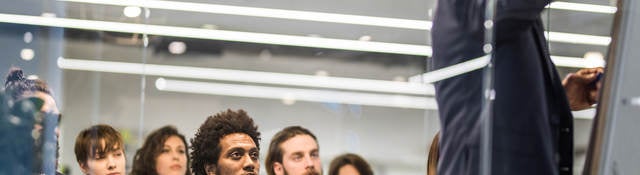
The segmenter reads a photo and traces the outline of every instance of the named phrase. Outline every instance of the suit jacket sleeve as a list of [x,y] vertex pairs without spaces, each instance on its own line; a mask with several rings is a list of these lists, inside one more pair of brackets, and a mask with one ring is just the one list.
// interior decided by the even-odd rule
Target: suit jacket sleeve
[[496,15],[497,20],[508,19],[533,20],[535,20],[539,18],[542,11],[544,10],[545,6],[549,4],[552,0],[498,0],[498,8],[497,6],[498,11]]

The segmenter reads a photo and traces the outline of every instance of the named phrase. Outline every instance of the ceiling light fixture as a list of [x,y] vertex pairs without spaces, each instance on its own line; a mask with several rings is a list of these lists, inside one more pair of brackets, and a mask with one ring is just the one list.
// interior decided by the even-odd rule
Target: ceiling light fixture
[[[207,13],[260,17],[286,19],[325,22],[349,24],[374,26],[396,28],[400,28],[422,30],[431,30],[433,22],[425,20],[417,20],[366,16],[331,13],[315,12],[277,9],[237,6],[212,4],[204,3],[180,2],[173,1],[155,0],[138,1],[122,0],[58,0],[60,1],[97,4],[121,6],[135,6],[158,9]],[[581,3],[560,2],[556,1],[551,3],[548,7],[555,9],[590,12],[597,13],[613,14],[617,9],[616,7]],[[428,13],[431,17],[432,10],[430,9]]]
[[33,34],[30,32],[25,32],[23,36],[23,41],[28,44],[29,43],[31,43],[33,39]]
[[592,45],[607,46],[609,45],[611,41],[611,37],[601,36],[590,35],[578,34],[569,33],[557,32],[549,32],[548,36],[547,36],[547,32],[544,33],[548,40],[554,42],[559,42],[575,44],[583,44]]
[[[409,77],[409,82],[419,83],[418,82],[431,84],[432,83],[469,72],[482,68],[487,65],[489,60],[487,55],[485,55],[480,57],[464,62],[454,65],[429,72]],[[551,56],[551,60],[556,66],[567,67],[583,68],[600,67],[604,67],[604,62],[591,61],[586,59],[573,57],[555,56]]]
[[[272,34],[205,29],[154,25],[137,24],[113,22],[73,19],[66,18],[46,17],[6,14],[0,14],[0,22],[35,25],[71,28],[90,30],[106,31],[130,33],[142,33],[156,35],[206,39],[267,44],[285,45],[307,47],[334,49],[372,52],[427,56],[431,56],[432,52],[432,47],[425,45],[419,45],[392,43],[335,39],[299,36]],[[579,44],[587,44],[605,46],[611,42],[611,37],[587,35],[556,32],[550,32],[549,37],[549,41]]]
[[368,35],[364,35],[362,36],[357,40],[364,41],[371,41],[372,39],[372,37]]
[[281,73],[238,70],[210,68],[165,65],[132,63],[91,60],[68,59],[68,58],[59,57],[57,61],[58,67],[63,69],[104,72],[131,74],[142,74],[156,76],[199,79],[251,83],[318,88],[374,92],[383,93],[391,93],[417,95],[434,95],[435,93],[432,85],[417,83],[399,82],[380,80],[350,78]]
[[584,58],[587,63],[589,66],[590,67],[604,67],[606,63],[604,59],[604,55],[600,52],[593,51],[589,51],[584,54]]
[[422,109],[437,110],[437,104],[433,98],[413,96],[369,93],[336,91],[275,87],[250,85],[228,84],[221,83],[203,82],[176,80],[161,78],[157,78],[155,84],[156,88],[161,91],[189,93],[217,95],[225,96],[244,97],[270,99],[282,100],[286,102],[304,101],[313,102],[321,102],[364,105],[371,106],[394,107],[401,108]]
[[256,43],[306,47],[334,49],[399,54],[426,56],[430,56],[432,51],[430,46],[379,42],[364,41],[337,39],[309,37],[288,35],[246,32],[219,30],[212,30],[195,28],[140,24],[87,20],[64,18],[46,17],[10,14],[0,14],[0,22],[58,27],[92,30],[131,33],[141,33],[145,34],[191,38]]
[[614,14],[617,10],[617,8],[613,6],[599,5],[590,4],[578,3],[556,1],[555,1],[550,4],[547,6],[553,9],[569,10],[574,11],[590,12],[595,13]]
[[36,80],[40,78],[36,75],[32,75],[34,74],[27,76],[27,79],[32,80]]
[[573,57],[555,56],[551,56],[551,59],[556,66],[566,67],[581,68],[589,68],[593,67],[591,65],[588,61],[583,58]]
[[380,17],[378,17],[330,13],[303,11],[277,9],[250,7],[223,5],[200,3],[182,2],[158,0],[132,1],[130,0],[58,0],[61,1],[97,4],[121,6],[136,6],[157,9],[183,11],[205,13],[233,15],[273,18],[298,20],[337,23],[374,26],[396,28],[423,30],[430,30],[432,24],[430,21]]
[[187,49],[187,47],[186,43],[179,41],[173,41],[168,44],[168,51],[172,54],[178,55],[181,54],[185,53]]
[[25,48],[21,49],[20,55],[21,59],[26,60],[24,61],[29,61],[33,59],[35,55],[35,53],[33,49],[28,48]]
[[140,7],[132,6],[127,6],[123,9],[123,13],[126,17],[133,18],[138,17],[141,13],[142,11]]

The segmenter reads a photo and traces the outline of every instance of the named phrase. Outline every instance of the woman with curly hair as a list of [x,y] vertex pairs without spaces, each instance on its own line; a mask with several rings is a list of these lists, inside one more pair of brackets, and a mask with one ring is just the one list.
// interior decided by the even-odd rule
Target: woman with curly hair
[[178,132],[178,130],[173,126],[167,125],[151,133],[146,139],[142,147],[136,153],[134,157],[132,175],[191,175],[191,172],[188,170],[190,161],[187,143],[184,136]]

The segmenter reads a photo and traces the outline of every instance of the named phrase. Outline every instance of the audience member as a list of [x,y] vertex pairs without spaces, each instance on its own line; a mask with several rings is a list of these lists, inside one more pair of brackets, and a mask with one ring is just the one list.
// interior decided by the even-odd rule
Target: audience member
[[[5,84],[5,90],[10,96],[7,104],[12,104],[11,109],[11,115],[7,119],[13,125],[17,127],[11,132],[22,132],[14,134],[15,138],[24,142],[12,148],[12,152],[20,154],[18,155],[14,154],[17,162],[21,162],[10,168],[18,169],[21,168],[31,169],[32,172],[38,174],[61,174],[56,172],[59,154],[59,147],[58,145],[60,114],[55,101],[51,95],[51,91],[45,81],[38,79],[27,79],[24,75],[22,69],[16,67],[12,67],[6,77]],[[54,145],[53,147],[47,145]]]
[[189,157],[187,144],[184,135],[180,134],[174,126],[165,126],[151,133],[146,139],[142,147],[138,149],[134,157],[132,172],[131,175],[190,175],[189,166]]
[[348,153],[339,156],[333,159],[330,164],[329,169],[329,175],[372,175],[374,174],[369,164],[363,158],[358,155],[350,153]]
[[201,125],[191,142],[193,151],[191,153],[192,162],[191,167],[194,174],[199,175],[233,175],[238,174],[253,175],[257,175],[260,167],[259,160],[259,149],[260,133],[252,118],[249,117],[246,112],[242,110],[235,111],[229,110],[221,112],[207,118],[205,122]]
[[268,175],[322,175],[322,168],[319,153],[319,146],[315,135],[308,130],[299,126],[290,126],[277,133],[272,139],[269,148],[265,162]]
[[74,149],[77,161],[83,173],[87,175],[125,175],[125,169],[126,159],[124,153],[124,143],[121,134],[110,126],[101,124],[92,126],[80,132],[76,138]]

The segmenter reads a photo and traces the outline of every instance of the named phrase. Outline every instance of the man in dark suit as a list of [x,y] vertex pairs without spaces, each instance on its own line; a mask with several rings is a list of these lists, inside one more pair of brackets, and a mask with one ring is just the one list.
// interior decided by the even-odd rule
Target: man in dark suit
[[[493,27],[495,39],[494,54],[494,79],[495,99],[493,105],[493,136],[491,152],[491,175],[531,174],[536,175],[572,175],[573,151],[573,118],[570,111],[587,108],[595,102],[597,87],[592,83],[603,68],[582,70],[567,77],[564,87],[549,56],[540,14],[550,0],[497,0],[497,11]],[[480,174],[481,113],[483,96],[482,90],[483,74],[481,69],[440,81],[435,84],[441,122],[440,158],[438,168],[438,175],[449,175]],[[484,22],[485,0],[438,0],[432,33],[434,53],[433,62],[436,69],[454,65],[484,55],[483,49],[485,29]]]

